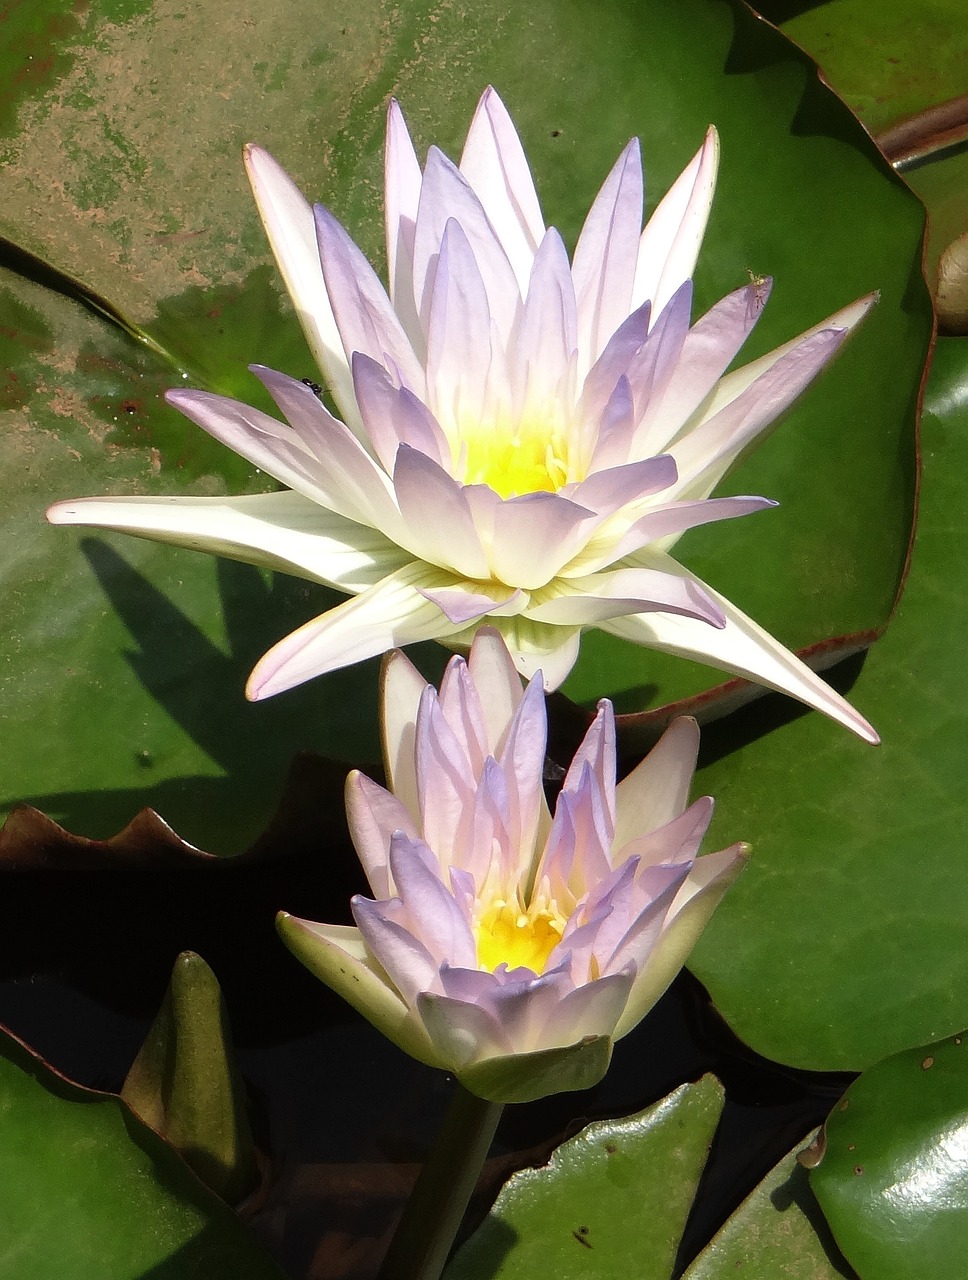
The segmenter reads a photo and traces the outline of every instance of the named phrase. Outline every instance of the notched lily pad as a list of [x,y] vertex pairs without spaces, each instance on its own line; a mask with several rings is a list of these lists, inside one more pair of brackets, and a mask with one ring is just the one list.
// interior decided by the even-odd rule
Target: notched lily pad
[[348,920],[348,898],[365,884],[346,831],[342,795],[345,768],[309,756],[297,759],[277,815],[257,842],[235,857],[216,857],[185,842],[153,811],[144,811],[112,838],[100,841],[74,835],[31,807],[17,809],[0,833],[0,979],[53,973],[111,1007],[151,1017],[159,1005],[176,955],[189,948],[203,955],[219,976],[240,1034],[275,1038],[299,1032],[339,1005],[279,944],[274,927],[274,913],[282,907],[319,919]]
[[0,1182],[5,1208],[0,1225],[0,1270],[24,1280],[138,1280],[151,1274],[181,1280],[202,1275],[211,1280],[283,1280],[283,1275],[231,1211],[194,1176],[178,1155],[117,1098],[80,1088],[60,1077],[13,1038],[0,1031]]

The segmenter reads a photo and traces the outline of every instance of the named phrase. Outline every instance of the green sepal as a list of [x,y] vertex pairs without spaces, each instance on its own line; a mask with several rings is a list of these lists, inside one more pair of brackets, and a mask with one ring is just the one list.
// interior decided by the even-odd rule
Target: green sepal
[[491,1102],[514,1103],[534,1101],[552,1094],[586,1089],[595,1085],[604,1077],[611,1059],[613,1042],[609,1036],[587,1036],[574,1045],[528,1053],[488,1058],[461,1069],[457,1076],[467,1090]]
[[140,1118],[175,1147],[198,1176],[225,1201],[236,1204],[257,1182],[255,1150],[249,1125],[245,1089],[233,1058],[227,1013],[217,979],[205,961],[193,952],[183,952],[176,958],[171,980],[157,1015],[125,1081],[120,1095]]

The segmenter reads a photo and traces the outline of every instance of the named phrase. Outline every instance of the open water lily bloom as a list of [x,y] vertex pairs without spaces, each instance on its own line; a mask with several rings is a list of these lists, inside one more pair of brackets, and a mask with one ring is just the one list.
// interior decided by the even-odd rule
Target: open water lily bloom
[[341,224],[322,206],[313,210],[274,159],[254,145],[245,152],[248,171],[276,259],[343,421],[330,414],[309,385],[283,373],[254,366],[287,422],[204,390],[172,390],[167,399],[189,418],[287,487],[283,492],[232,498],[107,498],[60,502],[48,513],[52,522],[95,525],[223,554],[326,583],[354,596],[283,639],[254,668],[247,691],[256,700],[399,645],[433,638],[463,652],[484,620],[500,630],[522,675],[542,669],[546,688],[558,687],[576,661],[582,629],[593,625],[645,646],[689,657],[789,693],[876,741],[872,728],[803,663],[668,554],[686,529],[774,506],[766,498],[708,496],[736,458],[809,384],[873,301],[865,298],[748,366],[725,373],[767,302],[769,282],[750,282],[691,324],[692,274],[710,209],[719,157],[714,129],[643,228],[643,181],[638,141],[627,144],[590,208],[571,261],[557,230],[546,227],[521,143],[501,99],[489,88],[480,99],[458,167],[432,147],[422,170],[397,103],[388,111],[385,199],[389,293]]
[[472,644],[469,660],[452,658],[437,694],[398,650],[385,663],[383,691],[384,756],[390,791],[355,771],[346,781],[349,828],[374,897],[353,898],[354,928],[280,917],[281,935],[298,957],[397,1044],[424,1063],[455,1073],[469,1090],[493,1101],[520,1101],[595,1084],[607,1069],[613,1042],[636,1026],[678,972],[700,931],[745,860],[745,845],[697,857],[714,805],[709,797],[687,804],[698,744],[698,728],[692,719],[677,719],[645,760],[616,787],[615,732],[611,704],[604,700],[564,779],[553,819],[542,786],[546,739],[545,698],[537,675],[523,692],[513,661],[498,633],[483,627]]

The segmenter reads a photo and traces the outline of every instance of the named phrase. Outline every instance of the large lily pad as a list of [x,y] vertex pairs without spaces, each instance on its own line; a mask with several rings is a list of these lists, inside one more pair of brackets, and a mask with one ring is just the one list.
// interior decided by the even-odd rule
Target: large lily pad
[[921,1276],[955,1274],[968,1248],[968,1165],[965,1160],[965,1135],[968,1130],[968,1044],[962,1035],[938,1044],[908,1051],[876,1065],[857,1080],[826,1122],[826,1153],[811,1174],[811,1184],[839,1243],[862,1280],[918,1280]]
[[833,1238],[808,1181],[808,1172],[798,1158],[803,1150],[802,1143],[772,1169],[684,1273],[681,1280],[726,1280],[738,1273],[748,1280],[855,1280],[855,1276]]
[[0,1180],[5,1208],[0,1225],[0,1270],[21,1280],[141,1280],[149,1275],[160,1280],[183,1280],[203,1275],[209,1280],[280,1280],[284,1275],[260,1249],[225,1204],[199,1182],[173,1150],[144,1125],[118,1099],[70,1085],[6,1034],[0,1036]]
[[634,1274],[642,1280],[667,1280],[722,1106],[722,1089],[711,1076],[695,1085],[685,1085],[655,1106],[623,1120],[595,1122],[558,1149],[547,1167],[522,1171],[508,1180],[487,1220],[448,1267],[445,1280],[479,1280],[530,1276],[536,1272],[595,1280]]
[[718,911],[690,962],[736,1033],[772,1059],[819,1069],[859,1069],[905,1048],[951,1034],[968,1023],[968,933],[963,906],[968,890],[965,843],[968,826],[964,765],[968,736],[968,674],[964,658],[968,582],[960,532],[964,476],[968,467],[968,346],[962,338],[939,341],[922,426],[924,473],[918,532],[908,585],[893,624],[869,654],[850,695],[872,717],[884,744],[871,752],[841,736],[834,738],[816,716],[786,717],[781,710],[764,708],[745,723],[752,740],[735,752],[724,734],[706,733],[707,750],[727,753],[704,769],[701,784],[720,800],[713,840],[748,838],[754,850],[750,865]]
[[[783,30],[817,61],[828,80],[875,135],[892,125],[965,92],[964,66],[968,50],[968,23],[961,0],[883,0],[875,6],[864,0],[830,0],[826,3],[809,5],[783,23]],[[762,6],[771,17],[772,4]]]
[[[916,267],[922,214],[843,106],[816,82],[810,62],[734,0],[612,0],[589,25],[586,6],[542,0],[526,9],[493,0],[465,9],[414,1],[401,6],[236,3],[185,8],[171,0],[95,0],[83,10],[62,0],[45,0],[7,12],[0,58],[9,86],[0,150],[7,165],[0,228],[14,244],[78,278],[108,304],[98,320],[53,293],[12,277],[4,301],[2,392],[13,411],[4,440],[5,741],[17,744],[5,757],[0,799],[30,798],[77,829],[104,835],[151,802],[189,838],[221,850],[246,843],[268,818],[292,750],[307,746],[355,758],[376,755],[374,670],[335,675],[254,711],[241,702],[245,670],[264,647],[329,602],[326,592],[182,552],[118,540],[83,543],[40,522],[48,499],[97,492],[224,492],[265,484],[165,408],[159,396],[166,383],[189,381],[252,398],[256,389],[244,366],[256,357],[300,376],[312,373],[305,347],[275,282],[238,162],[239,145],[253,138],[272,148],[308,191],[327,200],[378,258],[382,111],[390,91],[402,97],[420,145],[435,141],[454,153],[482,85],[495,81],[520,124],[548,214],[572,243],[593,193],[629,133],[642,135],[651,207],[715,120],[723,137],[722,185],[697,282],[700,308],[758,271],[777,275],[775,294],[746,354],[752,357],[875,287],[883,292],[877,312],[780,431],[736,471],[730,487],[782,498],[783,510],[683,544],[683,558],[788,643],[804,646],[882,626],[897,589],[911,522],[913,410],[931,322]],[[626,711],[705,690],[717,675],[591,636],[570,690],[580,700],[613,693]],[[151,341],[139,345],[102,318],[106,308]],[[9,248],[5,259],[22,274],[52,278]]]

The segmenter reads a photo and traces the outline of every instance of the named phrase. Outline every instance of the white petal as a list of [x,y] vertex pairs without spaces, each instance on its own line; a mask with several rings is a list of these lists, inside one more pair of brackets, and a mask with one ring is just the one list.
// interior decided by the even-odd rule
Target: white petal
[[[291,425],[291,431],[306,443],[308,454],[307,483],[297,484],[278,477],[327,508],[360,523],[371,524],[399,542],[403,534],[403,526],[393,496],[389,478],[351,431],[326,411],[309,387],[279,372],[256,365],[251,370],[259,377]],[[250,455],[252,430],[245,414],[233,421],[234,402],[213,397],[210,402],[202,401],[203,392],[170,393],[168,398],[212,434],[217,434],[244,456]],[[268,446],[269,462],[281,446],[277,439]],[[262,468],[273,474],[272,468],[264,463]]]
[[388,785],[406,808],[415,822],[419,822],[420,814],[416,779],[415,758],[416,724],[418,710],[427,682],[406,656],[398,649],[387,654],[381,670],[381,720],[383,756]]
[[460,169],[480,199],[488,218],[503,246],[517,278],[522,295],[526,290],[536,250],[544,234],[544,224],[530,169],[517,132],[503,102],[490,86],[481,97],[471,124],[460,162]]
[[464,488],[431,459],[406,445],[401,445],[398,451],[393,481],[400,512],[406,525],[407,543],[420,557],[465,578],[486,580],[489,576],[488,557],[483,547]]
[[[528,681],[541,671],[545,690],[549,692],[558,687],[568,675],[577,659],[580,643],[580,627],[557,626],[535,622],[519,614],[507,618],[495,613],[488,622],[502,634],[518,672]],[[474,631],[469,630],[448,638],[445,642],[456,648],[469,647]]]
[[693,869],[694,876],[708,859],[715,859],[713,866],[715,874],[680,908],[673,904],[669,920],[646,964],[638,971],[627,1003],[614,1032],[616,1040],[631,1031],[653,1006],[685,963],[694,945],[725,892],[744,867],[749,846],[736,845],[722,855],[711,855],[698,859]]
[[419,562],[404,566],[361,594],[310,621],[273,647],[257,664],[249,678],[246,695],[252,700],[259,700],[287,690],[311,678],[356,663],[396,647],[426,639],[446,639],[462,629],[445,618],[438,607],[421,594],[420,588],[446,586],[452,579],[441,571]]
[[365,257],[336,218],[324,206],[317,205],[314,210],[319,253],[323,274],[347,361],[358,351],[383,364],[392,360],[404,382],[419,396],[424,394],[424,373],[409,338],[392,308],[383,286]]
[[418,1060],[438,1068],[446,1066],[421,1022],[415,1018],[368,953],[357,929],[348,926],[326,925],[300,919],[283,912],[278,917],[278,929],[288,948],[318,977],[346,1000],[394,1043]]
[[352,770],[346,779],[345,796],[347,820],[353,842],[375,899],[391,898],[395,891],[389,875],[389,848],[394,832],[401,830],[413,838],[418,834],[416,825],[401,799],[356,770]]
[[838,350],[846,334],[844,329],[828,329],[816,333],[798,343],[718,412],[707,411],[702,420],[670,445],[669,451],[676,461],[680,477],[668,496],[689,499],[701,499],[709,494],[743,450],[801,394]]
[[635,308],[647,300],[653,301],[653,315],[657,316],[682,283],[692,275],[705,232],[714,195],[719,159],[719,139],[715,128],[710,126],[702,147],[656,208],[642,233],[637,254],[631,307]]
[[535,257],[519,325],[509,351],[514,397],[514,412],[518,416],[549,411],[547,406],[571,405],[573,392],[568,383],[574,365],[573,355],[577,348],[577,314],[574,287],[566,250],[557,231],[552,227],[546,234]]
[[415,235],[414,266],[414,288],[423,325],[426,332],[437,261],[447,221],[453,219],[458,222],[469,243],[485,286],[490,311],[505,341],[511,333],[520,303],[520,290],[504,249],[493,229],[476,194],[455,166],[436,147],[430,147],[422,185]]
[[311,579],[353,593],[372,587],[411,558],[377,531],[345,519],[290,491],[228,498],[188,497],[87,498],[57,503],[47,512],[50,523],[94,526],[222,556]]
[[310,348],[346,422],[355,432],[360,425],[354,399],[349,367],[339,335],[320,266],[312,209],[292,180],[268,152],[250,143],[244,150],[245,165],[260,214],[279,269],[295,307]]
[[483,627],[477,632],[468,657],[468,665],[472,679],[479,693],[488,734],[489,753],[496,756],[522,696],[521,681],[507,648],[498,631],[490,627]]
[[579,550],[599,520],[596,514],[555,493],[541,491],[503,500],[488,486],[467,486],[463,491],[488,558],[491,576],[510,586],[529,589],[546,585]]
[[385,220],[390,300],[420,359],[424,352],[424,338],[419,324],[413,290],[413,253],[415,224],[422,180],[419,164],[401,111],[395,99],[390,100],[387,115],[385,161]]
[[861,298],[835,313],[795,338],[747,365],[723,377],[703,415],[704,420],[710,418],[731,402],[776,363],[806,340],[827,330],[843,330],[849,333],[864,318],[879,299],[879,293],[872,293]]
[[[491,367],[491,316],[486,288],[469,242],[458,221],[450,218],[445,225],[438,258],[427,321],[427,386],[428,404],[450,438],[457,439],[462,424],[477,428],[482,421]],[[509,399],[505,386],[504,398]]]
[[620,850],[630,841],[646,833],[660,829],[683,813],[687,805],[698,753],[700,737],[697,722],[689,717],[678,717],[665,731],[657,744],[629,775],[618,784],[616,791],[616,822],[614,849]]
[[769,297],[772,281],[764,280],[735,291],[714,305],[690,330],[686,337],[674,372],[663,392],[647,405],[636,430],[636,447],[644,456],[663,451],[716,385],[756,323]]
[[[719,630],[689,618],[666,613],[649,613],[608,620],[601,624],[602,629],[636,643],[664,652],[697,660],[789,695],[838,721],[870,743],[878,743],[878,735],[865,719],[804,663],[722,596],[695,579],[721,608],[726,620],[726,626]],[[684,576],[692,576],[668,556],[649,550],[650,565]]]
[[354,387],[368,440],[387,473],[392,475],[399,445],[405,443],[425,454],[439,464],[449,468],[451,461],[450,447],[434,416],[420,398],[406,387],[399,387],[385,367],[364,354],[356,352],[352,361]]
[[613,571],[560,582],[548,598],[531,603],[524,612],[529,619],[557,625],[582,625],[597,624],[607,619],[656,610],[684,615],[714,628],[722,625],[722,615],[705,591],[689,578],[650,569],[622,568]]
[[634,308],[631,303],[637,247],[642,225],[643,184],[640,151],[637,139],[633,139],[621,154],[595,199],[583,226],[574,254],[573,275],[578,306],[581,374],[594,364],[614,332]]

